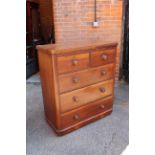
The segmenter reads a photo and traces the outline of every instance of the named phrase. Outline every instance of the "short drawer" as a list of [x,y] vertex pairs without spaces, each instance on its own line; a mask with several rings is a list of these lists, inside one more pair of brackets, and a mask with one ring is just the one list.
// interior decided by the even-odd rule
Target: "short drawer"
[[114,74],[114,64],[110,64],[100,67],[88,69],[89,70],[80,71],[73,73],[63,75],[59,75],[59,89],[60,93],[62,93],[86,86],[88,86],[88,85],[103,81],[103,80],[107,80],[113,78]]
[[112,95],[113,92],[113,88],[114,80],[109,80],[107,81],[101,82],[97,84],[92,85],[84,88],[73,91],[68,93],[65,93],[61,95],[60,94],[61,111],[61,112],[65,112],[76,108],[89,103],[90,104],[92,102],[102,98],[108,96]]
[[65,73],[79,70],[88,68],[89,64],[89,53],[81,53],[81,54],[65,55],[61,56],[57,56],[57,59],[58,73],[62,74],[60,73]]
[[88,106],[83,107],[85,108],[75,110],[62,115],[61,119],[62,121],[62,128],[65,128],[71,125],[73,125],[77,123],[86,119],[88,119],[94,117],[95,115],[109,111],[112,111],[112,97],[107,97],[107,98],[100,100],[99,100]]
[[115,53],[116,51],[115,50],[117,49],[113,48],[111,49],[107,49],[101,50],[101,49],[93,51],[92,53],[91,51],[91,66],[94,66],[92,67],[97,66],[103,65],[114,62],[115,60]]

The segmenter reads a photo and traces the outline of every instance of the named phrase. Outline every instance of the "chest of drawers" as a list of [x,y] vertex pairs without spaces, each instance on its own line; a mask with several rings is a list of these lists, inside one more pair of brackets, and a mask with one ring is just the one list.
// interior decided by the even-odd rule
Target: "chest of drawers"
[[113,103],[114,87],[115,64],[117,43],[106,43],[101,45],[87,46],[69,46],[67,47],[63,45],[41,45],[37,46],[38,52],[40,72],[42,90],[43,98],[44,105],[45,117],[48,123],[55,131],[59,135],[63,135],[81,127],[89,123],[106,116],[112,112]]

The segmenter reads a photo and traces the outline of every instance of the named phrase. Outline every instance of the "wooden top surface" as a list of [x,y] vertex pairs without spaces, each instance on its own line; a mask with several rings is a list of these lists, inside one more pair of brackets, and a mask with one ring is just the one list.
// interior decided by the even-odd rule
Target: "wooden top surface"
[[102,42],[104,43],[89,44],[79,43],[81,44],[76,43],[68,44],[54,44],[38,45],[37,48],[39,50],[48,52],[48,54],[59,54],[63,52],[64,53],[65,51],[65,53],[76,50],[84,50],[90,48],[104,47],[109,46],[117,46],[118,43],[116,42]]

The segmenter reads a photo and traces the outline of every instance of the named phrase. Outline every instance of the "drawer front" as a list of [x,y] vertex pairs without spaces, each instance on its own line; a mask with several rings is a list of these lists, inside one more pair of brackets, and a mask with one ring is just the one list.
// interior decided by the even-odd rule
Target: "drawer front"
[[69,127],[67,126],[73,125],[90,117],[92,117],[100,113],[103,113],[109,110],[112,110],[112,97],[107,97],[107,98],[100,100],[99,100],[92,104],[81,109],[75,110],[73,111],[62,115],[61,119],[62,121],[62,128]]
[[61,56],[57,56],[57,63],[58,69],[58,73],[65,73],[79,70],[88,68],[89,64],[89,53],[84,53],[80,54],[67,55]]
[[89,69],[85,71],[81,71],[73,73],[72,73],[65,75],[60,75],[59,78],[59,89],[60,93],[63,93],[69,91],[86,86],[92,84],[113,78],[114,74],[114,64],[110,64],[100,67]]
[[98,66],[103,65],[114,62],[115,60],[115,49],[107,49],[105,50],[98,50],[91,52],[91,66]]
[[112,95],[113,91],[113,88],[114,80],[110,80],[103,82],[93,85],[80,89],[67,93],[60,95],[61,111],[61,112],[65,112],[81,106],[89,103],[94,101],[102,98],[108,96]]

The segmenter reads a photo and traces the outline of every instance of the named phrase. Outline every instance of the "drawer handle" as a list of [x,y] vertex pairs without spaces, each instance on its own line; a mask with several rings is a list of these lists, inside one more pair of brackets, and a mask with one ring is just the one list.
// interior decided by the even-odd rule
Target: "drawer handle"
[[100,108],[103,109],[106,107],[102,104],[101,106],[100,104]]
[[77,120],[81,119],[80,118],[80,117],[77,113],[75,116],[74,114],[74,119]]
[[77,83],[81,80],[80,79],[79,77],[75,77],[74,79],[73,77],[73,83]]
[[106,91],[105,88],[101,87],[100,89],[99,87],[100,92],[104,93]]
[[79,98],[77,96],[73,96],[73,101],[75,102],[79,102]]
[[107,60],[108,58],[108,56],[104,54],[100,57],[104,60]]
[[106,75],[106,71],[104,70],[102,70],[101,73],[101,75]]
[[75,59],[73,60],[72,61],[72,65],[74,65],[74,66],[78,64],[79,61]]

